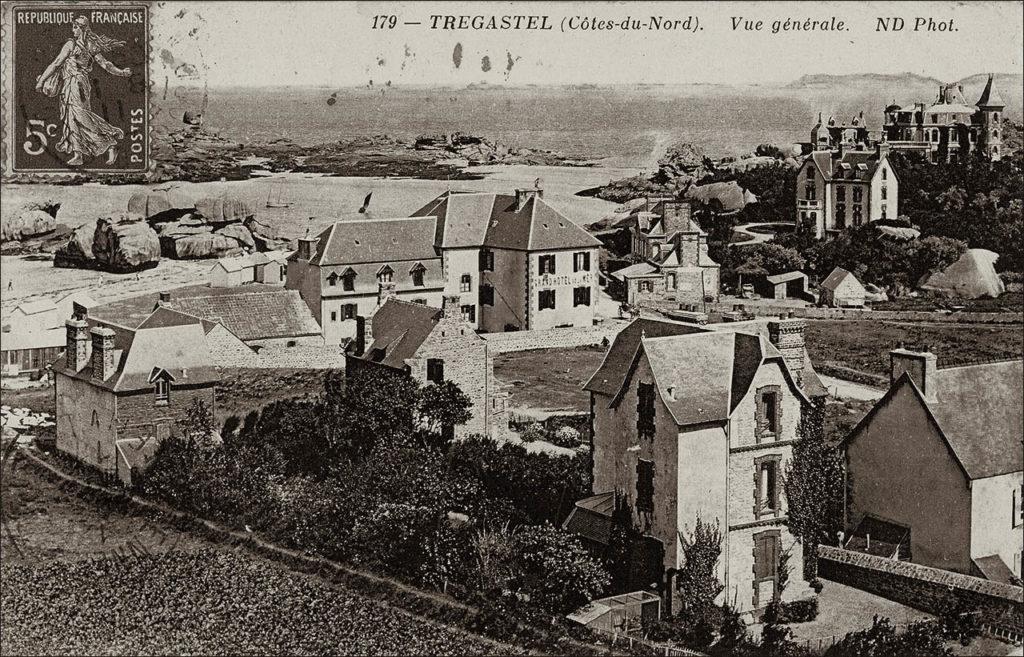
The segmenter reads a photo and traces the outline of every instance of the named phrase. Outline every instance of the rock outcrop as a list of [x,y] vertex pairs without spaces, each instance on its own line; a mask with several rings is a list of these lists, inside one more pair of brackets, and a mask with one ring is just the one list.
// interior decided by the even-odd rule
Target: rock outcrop
[[156,233],[147,223],[140,221],[134,222],[128,221],[119,223],[109,219],[98,219],[92,246],[94,259],[103,270],[121,273],[132,272],[153,267],[160,261],[160,240]]
[[55,251],[70,232],[70,228],[58,221],[56,217],[60,207],[60,203],[44,201],[25,204],[19,213],[0,223],[0,252],[4,255],[23,255]]
[[95,268],[96,264],[93,253],[93,242],[96,228],[94,224],[85,224],[73,230],[68,241],[54,253],[54,265],[58,267],[75,268]]

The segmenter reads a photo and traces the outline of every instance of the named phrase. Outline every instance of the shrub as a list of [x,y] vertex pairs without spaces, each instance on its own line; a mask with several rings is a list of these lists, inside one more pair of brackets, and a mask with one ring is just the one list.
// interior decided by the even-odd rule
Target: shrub
[[819,609],[819,602],[817,597],[804,599],[782,604],[781,609],[781,615],[784,620],[783,622],[799,623],[812,621],[817,617]]
[[898,634],[895,627],[889,619],[876,617],[871,628],[847,634],[841,641],[833,646],[825,653],[827,657],[951,657],[952,651],[944,644],[942,636],[935,632],[935,625],[924,622],[911,624],[904,633]]
[[981,635],[981,623],[979,611],[962,602],[956,602],[945,606],[940,615],[939,620],[942,636],[950,640],[958,641],[961,645],[966,646],[975,638]]
[[514,543],[522,561],[522,590],[530,596],[530,600],[549,612],[563,614],[573,610],[590,600],[600,596],[610,582],[610,577],[601,564],[586,551],[578,537],[546,523],[541,526],[523,526],[514,535]]

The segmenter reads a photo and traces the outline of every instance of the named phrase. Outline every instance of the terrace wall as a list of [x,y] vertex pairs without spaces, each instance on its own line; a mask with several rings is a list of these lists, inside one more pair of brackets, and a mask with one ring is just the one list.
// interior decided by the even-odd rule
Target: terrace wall
[[826,546],[819,546],[818,571],[821,577],[867,591],[897,602],[932,613],[941,613],[953,604],[962,603],[980,612],[982,622],[999,630],[1020,636],[1024,633],[1024,589],[1011,585],[935,568]]
[[489,351],[493,355],[504,353],[550,348],[564,348],[599,345],[606,339],[610,342],[627,324],[618,322],[611,322],[596,326],[554,328],[541,330],[516,331],[499,333],[486,333],[481,335],[487,342]]

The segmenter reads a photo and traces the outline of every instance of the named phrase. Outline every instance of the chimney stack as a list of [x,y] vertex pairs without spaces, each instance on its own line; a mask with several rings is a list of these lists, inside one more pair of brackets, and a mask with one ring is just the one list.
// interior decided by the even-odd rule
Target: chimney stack
[[456,319],[460,321],[462,318],[460,304],[461,299],[460,295],[454,294],[445,294],[442,299],[442,319]]
[[297,259],[308,262],[314,255],[319,238],[313,237],[303,237],[298,239]]
[[768,321],[769,340],[779,351],[798,384],[802,385],[803,372],[805,368],[805,337],[806,323],[803,319],[793,318],[783,313],[779,320]]
[[525,206],[529,200],[535,197],[539,198],[543,198],[543,189],[539,188],[518,188],[515,190],[516,202],[516,212],[521,211]]
[[354,356],[361,357],[365,353],[367,344],[372,338],[367,329],[368,324],[366,316],[356,315],[356,334],[354,342]]
[[105,382],[114,372],[116,365],[114,358],[114,339],[115,333],[112,329],[100,326],[91,329],[92,343],[92,379]]
[[90,338],[88,324],[84,317],[81,317],[77,314],[66,321],[66,369],[73,372],[79,372],[88,364],[90,357]]
[[158,307],[167,305],[171,300],[171,291],[160,291],[157,304]]
[[890,380],[894,384],[904,373],[908,374],[928,402],[937,402],[936,389],[937,357],[925,346],[919,351],[912,350],[904,347],[899,347],[890,352],[891,375]]
[[378,306],[382,305],[390,298],[397,296],[396,289],[396,284],[393,282],[382,282],[378,284]]

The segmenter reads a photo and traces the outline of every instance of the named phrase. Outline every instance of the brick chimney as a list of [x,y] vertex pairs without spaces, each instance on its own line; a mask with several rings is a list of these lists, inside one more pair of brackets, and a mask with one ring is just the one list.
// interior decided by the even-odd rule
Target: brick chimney
[[802,378],[805,365],[805,338],[806,322],[802,319],[794,318],[790,315],[782,314],[779,319],[768,322],[769,340],[781,353],[787,366],[799,384],[802,385]]
[[90,355],[90,338],[88,324],[84,317],[76,315],[65,321],[66,329],[66,369],[73,372],[79,372],[89,363]]
[[516,202],[516,212],[521,211],[526,205],[529,200],[535,197],[538,198],[543,198],[543,189],[539,188],[518,188],[515,190]]
[[114,358],[114,339],[115,333],[112,329],[100,326],[91,329],[92,341],[92,379],[105,382],[114,372],[116,365]]
[[303,237],[298,239],[297,257],[299,260],[308,261],[312,258],[315,253],[319,238],[315,237]]
[[890,152],[890,146],[883,133],[882,139],[876,143],[876,156],[879,161],[888,156]]
[[372,333],[368,329],[372,326],[363,315],[356,315],[356,332],[353,349],[353,355],[358,357],[364,354],[368,344],[372,342]]
[[171,301],[172,295],[170,291],[160,291],[158,299],[156,306],[159,307],[168,305]]
[[891,383],[896,382],[904,373],[908,373],[923,395],[926,401],[933,402],[937,401],[936,392],[937,357],[925,346],[919,351],[912,350],[901,346],[890,352],[891,375],[890,379]]

